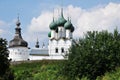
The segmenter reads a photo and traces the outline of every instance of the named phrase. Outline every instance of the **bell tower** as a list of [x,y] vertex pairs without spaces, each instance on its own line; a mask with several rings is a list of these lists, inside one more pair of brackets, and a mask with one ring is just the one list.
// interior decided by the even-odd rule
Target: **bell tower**
[[9,58],[13,61],[19,61],[28,60],[29,56],[28,47],[28,43],[24,40],[23,39],[21,34],[21,30],[20,26],[21,24],[19,18],[19,16],[18,16],[16,24],[15,32],[15,36],[14,37],[9,43],[9,52],[10,50]]

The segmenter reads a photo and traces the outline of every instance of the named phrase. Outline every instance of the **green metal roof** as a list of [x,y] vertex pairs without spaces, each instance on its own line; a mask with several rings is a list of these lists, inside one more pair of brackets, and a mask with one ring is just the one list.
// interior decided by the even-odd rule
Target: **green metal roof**
[[48,37],[51,37],[51,32],[49,32],[48,35]]
[[62,14],[58,19],[57,21],[57,25],[60,26],[65,26],[63,25],[67,22],[63,16]]
[[74,26],[71,27],[71,32],[75,31],[74,30]]
[[53,17],[53,22],[51,22],[51,24],[49,26],[51,30],[55,30],[57,28],[57,24],[54,20],[54,19]]
[[71,29],[72,25],[73,26],[71,22],[71,21],[68,20],[64,25],[65,29]]
[[64,18],[63,13],[63,7],[61,10],[61,14],[57,21],[57,25],[60,26],[64,26],[64,24],[68,21]]

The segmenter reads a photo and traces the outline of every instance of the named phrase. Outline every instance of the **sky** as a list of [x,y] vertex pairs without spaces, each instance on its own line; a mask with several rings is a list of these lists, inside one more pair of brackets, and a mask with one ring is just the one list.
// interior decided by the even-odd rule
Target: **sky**
[[109,30],[107,31],[113,32],[116,27],[120,33],[120,0],[0,0],[0,37],[7,39],[8,42],[13,39],[15,32],[16,23],[18,15],[19,13],[20,23],[21,21],[22,35],[23,39],[27,41],[29,46],[30,47],[34,47],[35,44],[38,37],[38,39],[40,44],[40,48],[44,42],[45,43],[47,47],[48,43],[49,40],[48,35],[49,30],[50,32],[49,25],[52,21],[53,17],[53,13],[56,20],[57,19],[60,13],[61,8],[63,8],[63,13],[66,20],[67,20],[67,16],[71,18],[71,21],[75,28],[75,30],[73,33],[73,37],[74,39],[78,38],[83,37],[86,32],[95,30],[96,31]]

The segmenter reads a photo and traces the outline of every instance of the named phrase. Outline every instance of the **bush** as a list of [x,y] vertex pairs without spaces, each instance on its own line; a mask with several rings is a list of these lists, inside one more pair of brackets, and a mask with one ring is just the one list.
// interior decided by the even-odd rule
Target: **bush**
[[105,73],[105,75],[101,77],[98,77],[97,80],[120,80],[120,67],[118,68],[115,69],[117,70]]
[[120,66],[120,35],[117,30],[114,30],[114,33],[110,33],[106,31],[99,32],[95,31],[91,32],[87,32],[87,33],[84,38],[74,41],[74,43],[70,50],[70,53],[68,57],[68,61],[66,62],[64,67],[62,71],[63,75],[69,76],[71,80],[74,80],[75,78],[79,78],[79,79],[83,77],[87,77],[91,79],[91,80],[95,80],[97,76],[99,76],[103,75],[107,70],[108,72],[115,69],[115,67]]

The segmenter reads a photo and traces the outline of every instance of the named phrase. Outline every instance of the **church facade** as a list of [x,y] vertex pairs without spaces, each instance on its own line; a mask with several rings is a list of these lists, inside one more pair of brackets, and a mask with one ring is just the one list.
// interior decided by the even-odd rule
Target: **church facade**
[[18,20],[16,23],[15,34],[15,35],[13,39],[9,42],[9,46],[8,50],[10,51],[9,58],[13,61],[17,61],[32,60],[36,60],[53,59],[65,59],[65,55],[68,54],[69,54],[69,49],[72,45],[73,34],[74,30],[74,26],[72,24],[70,19],[66,20],[63,15],[63,9],[61,9],[61,13],[58,19],[56,20],[55,21],[53,16],[53,21],[51,22],[49,26],[50,30],[49,34],[48,32],[49,41],[49,45],[46,47],[44,47],[44,43],[42,48],[39,47],[39,43],[38,39],[34,48],[28,49],[28,43],[24,40],[23,39],[21,33],[20,22],[18,17]]
[[49,26],[50,28],[50,32],[48,33],[49,41],[49,46],[48,47],[49,51],[49,55],[54,56],[59,56],[63,55],[63,56],[68,53],[69,53],[69,50],[67,50],[71,47],[72,43],[72,34],[74,30],[74,28],[71,22],[71,19],[70,21],[68,17],[68,20],[65,19],[63,15],[63,10],[61,10],[61,14],[58,19],[58,20],[55,21],[53,17],[53,20]]

